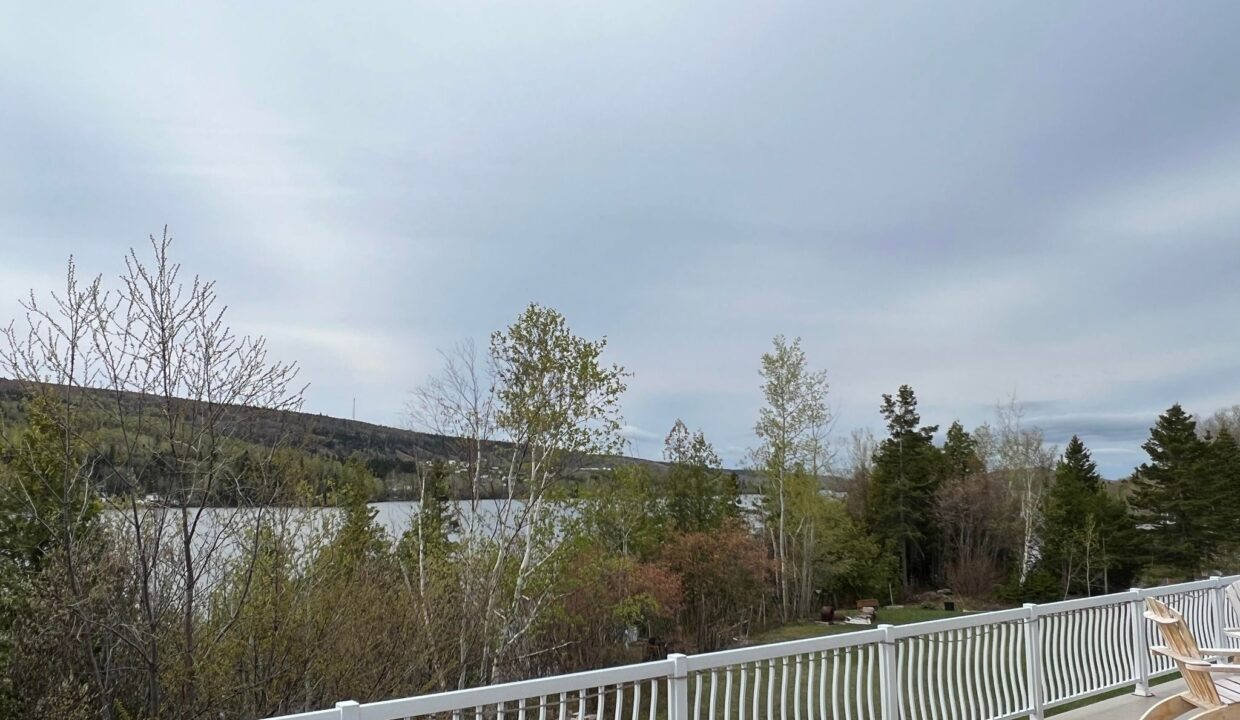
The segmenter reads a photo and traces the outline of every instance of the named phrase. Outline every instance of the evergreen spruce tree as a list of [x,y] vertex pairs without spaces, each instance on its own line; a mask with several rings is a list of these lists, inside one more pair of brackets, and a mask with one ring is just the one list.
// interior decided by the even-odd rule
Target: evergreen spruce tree
[[1159,417],[1143,447],[1149,456],[1149,461],[1138,468],[1134,477],[1134,490],[1130,504],[1142,533],[1150,560],[1156,569],[1173,576],[1192,578],[1199,576],[1218,545],[1221,529],[1216,519],[1219,508],[1209,461],[1209,446],[1197,434],[1195,421],[1176,403]]
[[436,558],[446,557],[451,546],[450,537],[454,520],[450,503],[450,471],[443,459],[436,459],[431,463],[424,479],[425,485],[420,494],[418,516],[422,541],[427,552]]
[[921,426],[915,394],[910,386],[902,385],[895,397],[884,393],[881,408],[889,433],[875,452],[867,510],[871,531],[894,548],[900,559],[901,574],[906,593],[916,584],[930,582],[936,559],[930,549],[930,539],[935,537],[933,509],[941,472],[941,461],[938,448],[932,443],[937,426]]
[[1064,598],[1073,593],[1090,595],[1108,590],[1131,579],[1137,563],[1132,550],[1131,524],[1121,502],[1110,495],[1090,453],[1079,437],[1073,436],[1056,466],[1054,479],[1043,500],[1039,566],[1058,580]]
[[1240,527],[1240,445],[1228,427],[1222,426],[1213,438],[1209,438],[1207,450],[1208,480],[1213,501],[1211,514],[1204,520],[1214,526],[1211,531],[1219,540],[1219,560],[1228,573],[1237,567],[1236,559],[1240,554],[1240,538],[1236,537],[1235,529]]
[[959,421],[954,421],[947,431],[944,445],[942,449],[943,473],[945,478],[964,478],[980,470],[981,464],[978,456],[976,440],[972,436]]

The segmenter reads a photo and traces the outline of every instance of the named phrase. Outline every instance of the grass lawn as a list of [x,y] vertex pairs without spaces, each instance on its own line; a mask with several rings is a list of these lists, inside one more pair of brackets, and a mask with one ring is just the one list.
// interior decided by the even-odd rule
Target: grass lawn
[[[861,625],[847,624],[838,620],[833,626],[814,621],[797,621],[753,635],[749,640],[750,645],[764,644],[871,629],[878,625]],[[910,606],[902,608],[882,608],[878,610],[879,622],[883,624],[900,625],[960,616],[968,613],[960,611],[947,611],[939,609],[926,609]]]

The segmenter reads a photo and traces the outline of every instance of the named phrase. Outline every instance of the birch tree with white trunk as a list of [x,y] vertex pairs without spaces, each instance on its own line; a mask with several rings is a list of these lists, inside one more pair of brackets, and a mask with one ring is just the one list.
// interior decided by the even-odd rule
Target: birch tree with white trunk
[[[529,659],[530,640],[555,598],[555,570],[565,542],[563,503],[559,502],[559,485],[588,463],[622,450],[620,403],[628,374],[622,367],[602,362],[606,339],[590,340],[572,333],[563,315],[553,309],[531,303],[510,327],[491,335],[489,362],[484,368],[468,343],[446,354],[444,370],[415,392],[409,411],[415,427],[458,437],[470,488],[469,500],[455,503],[460,526],[461,598],[478,627],[472,628],[480,648],[461,647],[462,659],[470,658],[481,682],[499,682],[522,674]],[[498,481],[501,496],[492,505],[483,499],[485,484]],[[463,668],[460,683],[468,679]]]
[[752,452],[754,463],[764,476],[764,492],[770,502],[774,524],[770,536],[775,557],[781,616],[785,621],[792,616],[795,596],[790,586],[789,545],[794,541],[795,529],[789,526],[789,502],[788,483],[795,472],[816,472],[822,468],[826,453],[826,431],[832,417],[826,402],[828,387],[825,371],[810,371],[799,337],[788,342],[781,334],[773,339],[772,351],[762,355],[760,373],[765,401],[754,430],[761,444]]

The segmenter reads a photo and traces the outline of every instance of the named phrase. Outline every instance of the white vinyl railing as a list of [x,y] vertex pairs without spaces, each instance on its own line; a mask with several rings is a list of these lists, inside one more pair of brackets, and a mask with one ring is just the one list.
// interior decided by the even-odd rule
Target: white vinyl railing
[[1240,619],[1226,601],[1224,591],[1238,576],[1127,592],[899,626],[879,625],[875,629],[689,656],[674,654],[664,660],[491,686],[364,704],[347,700],[330,709],[285,716],[271,720],[781,720],[1002,720],[1025,716],[1041,720],[1047,709],[1129,685],[1137,694],[1148,695],[1150,679],[1174,670],[1163,656],[1152,658],[1148,647],[1160,643],[1156,628],[1143,617],[1145,597],[1158,597],[1182,613],[1203,646],[1231,647],[1223,628],[1240,626]]

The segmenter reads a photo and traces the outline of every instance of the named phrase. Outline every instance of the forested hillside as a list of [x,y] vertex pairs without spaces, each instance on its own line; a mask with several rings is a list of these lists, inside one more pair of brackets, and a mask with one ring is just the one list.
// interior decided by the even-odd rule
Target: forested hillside
[[[236,406],[227,409],[225,432],[252,455],[276,451],[288,462],[296,463],[311,485],[324,491],[318,494],[323,502],[329,501],[325,489],[341,476],[345,464],[351,460],[362,463],[374,480],[369,498],[374,501],[417,499],[416,477],[419,463],[443,462],[450,467],[459,461],[463,451],[464,438],[408,430],[318,414],[258,407]],[[56,395],[64,388],[0,378],[0,434],[13,437],[27,427],[25,401],[33,393],[46,392]],[[77,388],[73,391],[89,398],[87,402],[78,401],[81,406],[95,409],[94,433],[101,453],[115,453],[120,441],[107,439],[120,433],[115,414],[98,410],[116,404],[118,396],[100,389]],[[631,465],[647,466],[656,473],[666,472],[666,463],[620,455],[593,458],[587,465],[595,469]],[[125,391],[119,397],[131,416],[144,407],[158,413],[158,398]],[[501,493],[499,469],[496,464],[492,472],[485,472],[484,496]],[[510,444],[498,441],[485,442],[486,455],[497,459]],[[752,490],[755,486],[752,472],[742,470],[737,473],[743,487]],[[577,472],[579,481],[590,477],[590,471]],[[140,488],[145,493],[161,489],[153,486]],[[461,495],[463,488],[450,488],[452,495]]]

